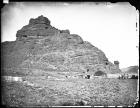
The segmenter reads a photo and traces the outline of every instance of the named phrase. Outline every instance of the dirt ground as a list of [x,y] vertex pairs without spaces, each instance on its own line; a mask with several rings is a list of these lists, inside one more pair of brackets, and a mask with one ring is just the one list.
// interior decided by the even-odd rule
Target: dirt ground
[[69,106],[76,105],[80,106],[84,105],[101,106],[126,106],[133,105],[136,99],[137,85],[137,80],[133,79],[113,79],[105,78],[85,79],[81,79],[61,80],[47,80],[44,78],[33,77],[27,80],[34,84],[34,86],[28,85],[26,83],[20,82],[7,82],[3,81],[2,84],[2,103],[8,106],[18,106],[22,107],[29,106],[58,106],[56,105],[63,106]]

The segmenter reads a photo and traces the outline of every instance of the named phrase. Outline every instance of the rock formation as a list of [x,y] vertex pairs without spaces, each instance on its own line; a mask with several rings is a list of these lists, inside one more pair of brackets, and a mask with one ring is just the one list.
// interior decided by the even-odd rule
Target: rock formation
[[114,64],[110,62],[102,51],[88,42],[83,41],[81,37],[75,34],[71,34],[69,30],[59,30],[54,27],[50,25],[50,22],[48,18],[41,16],[35,19],[30,19],[29,24],[17,31],[16,37],[16,41],[8,42],[3,42],[1,52],[1,68],[2,76],[9,81],[4,81],[2,88],[2,102],[7,106],[28,107],[35,106],[55,106],[74,105],[105,106],[125,106],[132,105],[136,98],[136,80],[124,80],[109,78],[105,77],[110,73],[119,73],[120,69]]
[[[54,27],[50,25],[50,20],[42,15],[35,19],[30,19],[29,24],[25,26],[21,29],[17,31],[16,37],[17,37],[16,41],[10,42],[6,42],[2,43],[2,61],[3,59],[2,68],[3,70],[8,69],[16,70],[18,69],[22,70],[23,69],[29,69],[27,70],[38,69],[48,71],[58,71],[63,72],[65,71],[73,73],[76,72],[85,72],[89,70],[88,72],[93,74],[97,71],[102,71],[106,73],[117,73],[121,70],[115,67],[115,65],[108,61],[108,60],[104,53],[99,49],[88,42],[84,41],[83,41],[81,37],[75,34],[70,34],[70,30],[59,30]],[[23,70],[23,74],[25,73]]]

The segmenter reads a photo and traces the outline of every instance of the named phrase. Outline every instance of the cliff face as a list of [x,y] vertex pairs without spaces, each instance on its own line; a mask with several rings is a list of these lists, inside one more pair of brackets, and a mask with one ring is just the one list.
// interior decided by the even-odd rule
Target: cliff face
[[29,24],[25,26],[21,29],[17,31],[16,37],[17,37],[16,41],[10,42],[6,42],[2,43],[2,70],[8,70],[8,69],[13,71],[19,69],[18,73],[27,73],[24,71],[20,71],[26,69],[28,70],[37,69],[44,71],[57,71],[61,72],[65,71],[70,72],[85,72],[94,73],[98,70],[102,71],[106,73],[116,73],[120,71],[115,65],[108,61],[108,60],[104,53],[99,49],[88,42],[84,41],[83,41],[81,37],[75,34],[70,34],[70,30],[59,30],[54,27],[50,25],[50,20],[42,15],[35,19],[30,19]]

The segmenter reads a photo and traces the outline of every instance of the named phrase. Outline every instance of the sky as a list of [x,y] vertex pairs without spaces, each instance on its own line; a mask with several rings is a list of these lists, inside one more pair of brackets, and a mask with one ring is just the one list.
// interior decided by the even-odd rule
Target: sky
[[135,47],[138,46],[139,40],[139,36],[138,32],[139,28],[136,28],[136,21],[139,25],[138,20],[138,12],[135,7],[134,7],[128,3],[122,2],[124,3],[94,2],[89,2],[91,3],[85,2],[80,2],[75,3],[69,2],[52,2],[54,3],[48,2],[14,2],[16,3],[11,3],[5,6],[2,10],[2,21],[1,19],[2,29],[1,42],[10,41],[15,41],[16,39],[16,32],[24,26],[28,24],[30,18],[36,18],[41,15],[45,16],[46,17],[51,21],[51,25],[61,30],[69,29],[71,34],[77,34],[82,37],[83,40],[89,42],[95,46],[103,51],[108,59],[113,63],[117,59],[120,63],[120,68],[124,68],[129,66],[138,65],[139,65],[139,59],[138,48]]

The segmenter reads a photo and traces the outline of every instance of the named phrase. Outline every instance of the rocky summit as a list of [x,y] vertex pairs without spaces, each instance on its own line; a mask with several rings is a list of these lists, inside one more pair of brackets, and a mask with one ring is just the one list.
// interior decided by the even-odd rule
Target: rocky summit
[[115,78],[120,72],[119,66],[119,62],[115,60],[114,64],[110,62],[102,51],[88,42],[83,40],[79,35],[75,34],[71,34],[69,30],[60,30],[52,26],[49,19],[41,15],[34,19],[30,19],[29,24],[23,27],[17,31],[16,37],[16,41],[6,42],[1,43],[2,46],[1,51],[1,69],[3,85],[2,86],[2,103],[8,106],[22,107],[61,106],[81,106],[85,105],[94,106],[126,106],[131,105],[135,102],[136,96],[137,85],[137,81],[129,79],[123,80]]
[[[6,70],[10,69],[14,71],[18,70],[22,70],[26,69],[32,71],[36,69],[38,69],[44,71],[60,71],[64,72],[64,71],[72,73],[77,72],[81,73],[84,72],[88,73],[93,74],[97,71],[102,71],[106,73],[117,73],[120,71],[118,67],[110,62],[108,60],[104,53],[99,49],[88,42],[83,40],[79,35],[75,34],[70,34],[70,30],[60,30],[50,25],[50,20],[42,15],[37,18],[33,19],[33,18],[30,19],[29,24],[25,26],[21,29],[17,31],[16,38],[17,36],[16,41],[8,42],[3,42],[2,45],[2,61],[3,59],[2,66],[2,70]],[[20,74],[23,74],[27,72],[23,71],[20,71],[19,75]]]

